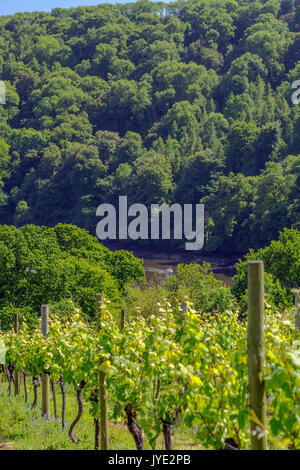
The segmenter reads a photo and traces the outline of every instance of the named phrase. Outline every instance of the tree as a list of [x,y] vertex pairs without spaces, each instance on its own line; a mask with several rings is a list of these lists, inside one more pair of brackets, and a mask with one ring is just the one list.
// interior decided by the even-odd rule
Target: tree
[[300,25],[300,5],[299,1],[295,2],[295,20],[296,24]]
[[134,164],[135,173],[133,181],[132,192],[133,192],[132,196],[135,202],[143,203],[149,206],[150,204],[167,202],[173,188],[171,166],[162,155],[158,155],[152,151],[150,151],[136,160]]
[[84,314],[90,317],[94,317],[96,310],[96,294],[101,292],[115,302],[120,301],[121,290],[129,282],[135,279],[143,279],[144,273],[141,262],[128,252],[119,252],[113,253],[106,249],[94,238],[85,231],[73,226],[61,224],[51,229],[29,225],[20,228],[5,226],[0,226],[0,272],[0,307],[9,306],[22,309],[27,307],[37,315],[42,304],[71,299],[83,309]]
[[133,80],[120,80],[113,82],[106,99],[106,115],[110,122],[110,129],[118,132],[136,129],[142,131],[144,130],[147,122],[151,104],[150,93],[151,87],[147,82],[143,81],[139,83]]
[[0,139],[0,182],[4,178],[8,176],[8,172],[7,172],[10,159],[9,150],[9,146],[4,139]]
[[26,224],[31,222],[32,217],[30,209],[28,206],[27,202],[23,200],[20,200],[17,205],[16,208],[13,223],[18,227]]
[[213,177],[222,172],[223,166],[222,161],[207,152],[201,152],[186,159],[183,164],[181,170],[181,177],[176,188],[175,199],[184,203],[198,203],[200,199],[206,195],[206,191],[210,184]]
[[280,233],[278,240],[274,240],[266,247],[257,251],[251,250],[247,253],[245,261],[240,261],[237,265],[237,274],[235,277],[235,283],[233,292],[237,298],[242,299],[247,288],[247,261],[260,259],[264,261],[265,273],[265,286],[269,296],[268,300],[276,305],[291,306],[293,302],[293,297],[290,289],[298,286],[300,281],[300,231],[285,229]]
[[235,95],[248,92],[250,82],[255,82],[258,76],[262,77],[264,80],[267,76],[268,71],[261,58],[255,53],[246,52],[246,53],[234,60],[233,60],[227,73],[222,77],[221,88],[225,96],[228,97],[232,93]]
[[222,54],[214,47],[206,47],[202,45],[201,39],[189,44],[187,51],[187,60],[195,62],[195,63],[204,65],[208,69],[212,68],[217,72],[223,67],[224,63],[224,58]]
[[255,142],[257,138],[258,130],[255,124],[237,121],[234,122],[229,131],[228,138],[228,142],[226,150],[227,158],[227,167],[229,171],[238,172],[244,172],[248,168],[254,165],[252,160],[256,158],[255,151]]
[[206,221],[206,235],[207,237],[206,248],[223,252],[242,252],[249,246],[249,233],[251,230],[252,216],[254,207],[255,195],[255,190],[253,186],[253,179],[248,178],[241,174],[235,175],[231,172],[228,176],[220,175],[213,179],[207,189],[207,194],[199,201],[205,205]]

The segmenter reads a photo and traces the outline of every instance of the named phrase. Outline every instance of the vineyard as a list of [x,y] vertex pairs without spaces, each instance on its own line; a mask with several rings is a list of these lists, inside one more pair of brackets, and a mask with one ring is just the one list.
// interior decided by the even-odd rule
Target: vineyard
[[[27,403],[29,382],[34,388],[34,403],[27,404],[36,407],[40,381],[43,385],[43,413],[45,420],[49,415],[49,387],[52,392],[56,419],[60,419],[64,430],[66,406],[65,384],[71,384],[78,403],[78,412],[66,433],[74,443],[80,439],[74,432],[83,412],[83,403],[89,403],[89,411],[94,423],[95,449],[108,448],[107,421],[118,423],[125,421],[138,449],[144,449],[145,440],[154,450],[162,433],[166,449],[171,451],[173,428],[183,425],[192,428],[198,442],[206,449],[249,449],[251,440],[249,421],[256,423],[257,438],[266,437],[269,449],[300,449],[300,341],[295,334],[293,311],[280,312],[272,309],[265,300],[264,336],[265,340],[265,362],[262,380],[266,390],[266,427],[260,422],[254,410],[250,414],[247,364],[249,343],[247,347],[247,320],[233,310],[220,313],[198,315],[190,302],[182,304],[166,302],[160,305],[160,314],[146,319],[138,313],[135,318],[125,318],[124,311],[118,315],[110,312],[109,302],[98,296],[97,324],[87,323],[78,310],[73,317],[63,321],[50,313],[49,330],[47,324],[48,308],[42,307],[42,326],[32,330],[25,324],[19,329],[17,323],[11,331],[0,333],[0,341],[6,348],[6,365],[2,365],[2,380],[8,381],[8,393],[23,394]],[[57,410],[55,389],[59,386],[62,396],[62,408]]]

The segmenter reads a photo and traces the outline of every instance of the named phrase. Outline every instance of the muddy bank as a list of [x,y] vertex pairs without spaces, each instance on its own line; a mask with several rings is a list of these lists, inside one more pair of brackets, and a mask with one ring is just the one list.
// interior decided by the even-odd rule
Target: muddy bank
[[221,280],[229,286],[233,286],[233,282],[232,278],[236,272],[234,264],[232,264],[232,260],[230,260],[223,258],[218,259],[205,257],[205,260],[201,257],[195,257],[191,259],[181,259],[177,256],[175,260],[173,256],[172,258],[162,257],[163,258],[157,257],[145,258],[143,257],[147,280],[151,280],[154,276],[159,275],[164,275],[164,271],[171,269],[176,272],[177,265],[183,263],[187,264],[194,263],[203,264],[204,261],[211,264],[214,275],[217,279]]

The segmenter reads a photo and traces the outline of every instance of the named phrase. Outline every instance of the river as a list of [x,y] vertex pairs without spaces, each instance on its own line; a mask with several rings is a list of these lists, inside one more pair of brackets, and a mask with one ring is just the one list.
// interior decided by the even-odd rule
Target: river
[[233,263],[232,265],[232,260],[227,259],[223,257],[221,258],[215,257],[196,257],[190,260],[182,259],[174,259],[175,255],[172,257],[165,256],[161,257],[157,255],[153,255],[153,257],[149,258],[143,258],[144,263],[144,267],[146,274],[146,279],[149,281],[155,278],[157,275],[164,276],[167,269],[171,269],[175,271],[178,264],[183,263],[196,263],[201,264],[205,261],[211,264],[214,275],[218,280],[222,280],[226,285],[231,286],[233,285],[233,280],[232,278],[235,273],[235,268]]
[[[186,261],[177,261],[173,259],[167,258],[144,258],[144,268],[146,273],[146,277],[147,281],[151,281],[153,279],[158,275],[165,276],[165,269],[171,269],[175,271],[178,264],[182,263],[186,263]],[[233,282],[232,278],[235,274],[235,270],[234,266],[230,265],[229,266],[223,265],[217,265],[213,262],[211,262],[212,269],[215,277],[229,286],[233,286]],[[203,260],[194,261],[190,261],[191,263],[195,262],[201,265]]]
[[206,262],[210,263],[214,274],[216,278],[223,281],[226,285],[231,286],[233,285],[233,277],[235,273],[235,264],[241,256],[229,254],[228,255],[220,254],[201,254],[193,252],[188,252],[184,250],[176,250],[160,248],[155,248],[136,246],[138,247],[126,246],[113,246],[105,245],[112,250],[125,249],[132,252],[137,257],[143,259],[143,264],[146,274],[146,279],[150,281],[157,277],[164,276],[167,269],[171,269],[176,272],[177,265],[181,263],[195,263],[202,264]]

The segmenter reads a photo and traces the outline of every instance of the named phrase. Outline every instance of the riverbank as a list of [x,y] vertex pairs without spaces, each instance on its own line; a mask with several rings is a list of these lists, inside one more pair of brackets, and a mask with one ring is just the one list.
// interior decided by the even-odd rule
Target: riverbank
[[217,279],[223,281],[226,285],[231,286],[233,285],[233,279],[232,279],[236,272],[235,265],[242,256],[243,255],[231,254],[212,254],[199,252],[187,251],[183,249],[175,249],[163,247],[145,247],[130,245],[125,245],[105,244],[109,249],[113,251],[124,249],[131,252],[138,258],[143,259],[143,263],[146,273],[146,277],[148,281],[152,280],[154,276],[164,275],[165,269],[171,269],[176,272],[177,265],[182,263],[187,264],[193,263],[202,264],[205,262],[211,264],[214,275]]

